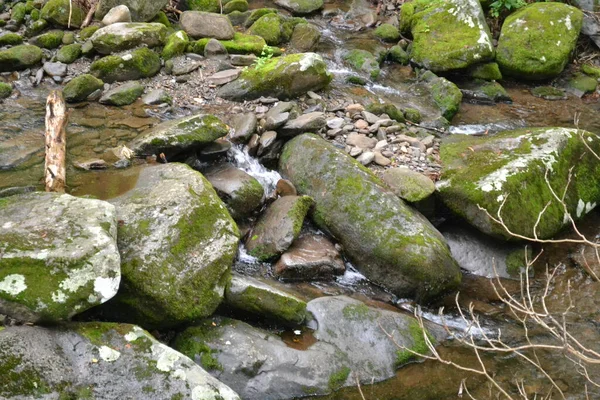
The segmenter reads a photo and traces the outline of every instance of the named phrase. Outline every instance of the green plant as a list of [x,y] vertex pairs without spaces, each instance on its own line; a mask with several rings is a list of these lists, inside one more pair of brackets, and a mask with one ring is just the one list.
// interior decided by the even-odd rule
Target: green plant
[[528,4],[523,0],[497,0],[490,4],[490,15],[494,18],[498,18],[503,11],[509,11],[518,9]]
[[[274,52],[273,48],[267,45],[264,45],[261,52],[260,56],[255,60],[251,66],[255,69],[259,69],[263,68],[266,64],[273,56]],[[245,70],[249,67],[247,67],[243,69]]]

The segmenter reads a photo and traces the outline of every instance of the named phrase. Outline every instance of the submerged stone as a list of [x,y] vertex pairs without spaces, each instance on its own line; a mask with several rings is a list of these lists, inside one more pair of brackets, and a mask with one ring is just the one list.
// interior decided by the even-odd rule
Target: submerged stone
[[315,209],[312,216],[315,223],[338,239],[343,247],[346,255],[362,273],[374,282],[381,285],[399,296],[413,296],[420,300],[425,301],[455,288],[460,282],[461,276],[459,268],[451,256],[448,247],[440,233],[421,215],[386,188],[382,182],[343,151],[313,134],[305,134],[295,138],[286,144],[280,159],[280,172],[295,185],[299,193],[310,195],[315,199]]
[[21,321],[42,322],[67,320],[74,315],[107,301],[117,293],[121,276],[120,271],[120,259],[116,243],[117,223],[115,208],[111,204],[98,200],[79,198],[64,194],[37,192],[0,199],[0,253],[0,312]]
[[97,90],[103,88],[104,82],[89,74],[83,74],[74,78],[65,85],[63,92],[64,97],[67,102],[80,102],[86,100],[88,96]]
[[[596,135],[578,129],[558,128],[529,128],[512,131],[506,131],[490,137],[457,137],[441,145],[441,160],[445,166],[437,190],[443,202],[455,213],[483,232],[501,238],[510,239],[511,235],[497,223],[493,222],[484,210],[496,218],[501,205],[503,222],[515,234],[544,239],[550,238],[570,223],[564,214],[563,208],[555,199],[545,180],[546,173],[553,190],[566,193],[565,200],[568,211],[576,221],[600,203],[600,161],[587,150],[586,144],[596,152],[600,151],[600,141]],[[545,209],[543,215],[538,219],[539,214]]]

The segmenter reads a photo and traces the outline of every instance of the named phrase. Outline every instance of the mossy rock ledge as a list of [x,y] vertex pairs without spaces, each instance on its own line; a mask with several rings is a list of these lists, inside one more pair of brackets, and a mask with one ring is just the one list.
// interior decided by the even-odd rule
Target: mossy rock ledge
[[410,55],[413,62],[434,72],[443,72],[463,69],[475,64],[492,60],[495,56],[489,28],[486,22],[484,13],[478,0],[415,0],[403,4],[401,11],[402,24],[408,27],[414,38]]
[[303,134],[287,143],[280,158],[280,173],[293,182],[299,193],[310,195],[315,201],[313,219],[320,228],[329,232],[342,244],[345,254],[365,276],[401,297],[414,297],[421,301],[426,301],[457,287],[461,280],[461,273],[443,237],[423,216],[407,205],[387,188],[376,176],[341,150],[314,134]]
[[507,227],[516,234],[533,237],[538,216],[549,201],[549,206],[540,219],[535,231],[541,240],[552,237],[568,224],[562,207],[554,198],[544,178],[546,173],[553,190],[562,195],[569,180],[569,171],[573,167],[571,180],[566,193],[565,202],[572,217],[576,220],[582,217],[600,202],[600,161],[590,153],[583,141],[597,153],[600,149],[600,140],[597,135],[577,129],[559,128],[532,128],[512,131],[506,131],[490,137],[454,137],[441,145],[441,158],[444,168],[441,179],[437,185],[437,190],[443,202],[455,213],[483,232],[500,238],[511,239],[510,235],[499,225],[493,222],[479,206],[496,218],[500,206],[504,204],[501,215]]
[[120,281],[120,258],[117,247],[117,221],[115,207],[107,202],[91,199],[78,198],[65,194],[34,192],[0,199],[0,253],[0,312],[21,321],[38,322],[54,322],[68,319],[74,315],[107,301],[117,293]]
[[160,56],[153,51],[147,48],[141,48],[128,52],[122,55],[112,55],[101,58],[93,62],[90,67],[90,73],[105,82],[110,83],[120,81],[136,80],[154,76],[160,71],[161,65]]
[[165,43],[168,29],[163,24],[157,23],[114,23],[98,30],[90,37],[94,48],[99,54],[109,54],[131,49],[144,45],[151,47],[161,46]]
[[118,218],[123,221],[118,230],[118,244],[121,255],[122,283],[119,293],[114,299],[103,306],[101,312],[118,320],[134,321],[145,327],[170,327],[212,314],[223,298],[225,286],[229,279],[230,269],[237,252],[239,233],[237,226],[210,184],[202,175],[183,164],[170,164],[142,167],[135,188],[111,201],[116,207]]
[[[238,393],[244,399],[253,400],[301,398],[311,395],[326,395],[345,386],[356,386],[355,373],[362,384],[369,384],[393,377],[398,366],[413,360],[410,352],[403,352],[386,336],[381,327],[393,334],[396,343],[419,352],[427,352],[423,333],[413,316],[370,307],[359,301],[343,296],[327,296],[310,301],[306,307],[314,316],[313,326],[317,330],[313,333],[319,340],[307,349],[299,350],[288,346],[280,336],[237,320],[219,317],[211,317],[185,330],[175,338],[174,347],[198,363]],[[425,332],[433,343],[444,336],[440,328],[427,323]]]
[[565,4],[554,2],[541,2],[532,4],[519,10],[507,17],[503,24],[498,44],[496,60],[500,67],[503,74],[527,80],[542,80],[552,78],[561,73],[568,62],[576,44],[583,22],[583,13],[579,9]]
[[235,101],[250,100],[265,96],[270,96],[282,99],[294,98],[310,91],[318,91],[328,85],[332,78],[322,57],[314,53],[301,53],[272,58],[259,68],[250,67],[241,73],[238,79],[221,87],[218,92],[219,96],[226,99]]
[[0,397],[4,399],[32,399],[36,398],[61,399],[122,399],[129,398],[151,400],[180,399],[209,399],[240,400],[234,391],[211,376],[186,356],[159,342],[146,331],[135,325],[93,322],[88,323],[68,323],[50,328],[34,326],[12,326],[0,330]]

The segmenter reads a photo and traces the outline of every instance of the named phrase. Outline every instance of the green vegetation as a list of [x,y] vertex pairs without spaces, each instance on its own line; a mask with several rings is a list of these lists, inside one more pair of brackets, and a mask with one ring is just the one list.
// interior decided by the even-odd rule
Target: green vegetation
[[333,391],[340,389],[346,381],[351,371],[350,367],[344,366],[337,371],[331,374],[329,378],[328,385],[329,389]]
[[527,4],[524,0],[496,0],[490,4],[490,9],[489,11],[491,16],[495,18],[499,18],[502,13],[507,12],[511,12],[524,6]]
[[[411,321],[408,327],[412,339],[413,345],[409,349],[418,354],[426,354],[429,352],[429,348],[425,340],[424,334],[426,335],[429,341],[433,344],[435,344],[435,340],[429,332],[423,330],[419,325],[417,321]],[[418,357],[410,351],[399,349],[396,353],[396,366],[399,367],[418,358]]]

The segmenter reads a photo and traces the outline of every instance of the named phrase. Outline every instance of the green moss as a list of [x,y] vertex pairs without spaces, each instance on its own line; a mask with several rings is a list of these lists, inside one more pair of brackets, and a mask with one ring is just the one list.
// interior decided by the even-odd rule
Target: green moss
[[187,0],[187,3],[190,10],[218,13],[220,12],[221,8],[219,0]]
[[331,374],[328,381],[328,386],[331,391],[337,390],[341,388],[347,380],[351,370],[348,366],[344,366],[337,371]]
[[30,45],[17,45],[6,50],[0,51],[0,72],[6,72],[25,69],[33,66],[39,64],[42,59],[43,55],[42,51],[39,47]]
[[4,99],[9,97],[12,93],[12,87],[10,84],[2,82],[0,82],[0,99]]
[[[425,340],[424,334],[426,335],[429,341],[433,344],[435,344],[435,339],[431,336],[429,332],[424,332],[423,330],[416,321],[411,321],[408,328],[412,339],[413,344],[410,348],[411,351],[421,354],[429,354],[429,348]],[[407,350],[397,350],[396,355],[396,367],[399,367],[407,363],[416,359],[416,355]]]
[[[220,42],[225,48],[229,54],[253,54],[260,56],[266,44],[265,40],[260,36],[244,34],[243,33],[235,32],[233,40],[222,40]],[[210,39],[205,38],[192,42],[188,49],[188,51],[198,54],[204,54],[204,48]]]
[[370,112],[377,115],[387,114],[390,118],[398,122],[403,123],[406,121],[405,117],[403,112],[394,105],[390,103],[371,103],[365,108]]
[[167,39],[166,44],[162,52],[162,59],[166,60],[170,59],[176,56],[184,54],[185,51],[189,43],[189,39],[187,35],[184,31],[177,31],[169,36]]
[[367,73],[371,79],[375,79],[379,76],[380,70],[379,62],[375,58],[371,53],[365,50],[355,49],[346,53],[343,57],[344,61],[354,69],[357,71]]
[[422,117],[420,111],[416,109],[412,108],[406,108],[403,113],[404,117],[406,120],[417,124],[421,122],[422,121]]
[[71,16],[70,21],[70,27],[79,27],[81,24],[85,16],[84,10],[76,3],[70,4],[69,0],[49,0],[41,10],[41,18],[55,25],[66,27],[69,25],[69,15]]
[[542,86],[531,89],[531,93],[533,96],[542,98],[550,100],[562,99],[566,99],[565,92],[561,89],[550,86]]
[[445,78],[437,77],[432,73],[428,71],[427,73],[422,76],[422,79],[429,82],[430,90],[432,98],[435,103],[439,108],[443,117],[450,121],[458,111],[462,100],[462,94],[459,88],[454,84]]
[[374,34],[375,36],[383,41],[388,42],[397,42],[400,38],[400,33],[398,29],[393,25],[388,23],[384,23],[375,29]]
[[489,81],[500,80],[502,79],[502,75],[499,68],[498,64],[494,62],[491,63],[479,64],[473,67],[469,71],[469,75],[473,78],[477,79],[481,79]]
[[62,43],[64,32],[59,30],[54,30],[38,36],[32,40],[36,45],[42,48],[50,49],[54,49],[59,47]]
[[[114,93],[107,99],[105,103],[117,106],[121,106],[128,105],[133,103],[143,94],[144,90],[144,86],[140,84],[133,84],[135,85],[130,85],[124,88],[123,87],[115,93]],[[105,101],[101,99],[103,103]]]
[[17,3],[12,7],[11,14],[11,19],[14,21],[18,24],[22,24],[24,22],[26,14],[27,14],[26,4],[24,3]]
[[293,222],[293,231],[294,237],[298,237],[302,228],[303,223],[306,216],[310,208],[314,205],[314,201],[311,197],[307,196],[301,196],[294,204],[286,216]]
[[368,306],[364,304],[360,304],[356,305],[348,305],[343,308],[342,313],[344,317],[349,320],[360,321],[364,321],[368,319],[373,320],[375,316],[371,314]]
[[277,14],[278,10],[274,8],[258,8],[260,9],[252,10],[252,11],[246,21],[245,26],[248,27],[252,26],[255,22],[263,16],[267,14]]
[[396,62],[402,65],[408,65],[408,64],[410,60],[410,55],[398,45],[396,45],[391,48],[390,49],[388,53],[388,59],[394,62]]
[[56,60],[63,63],[67,64],[71,64],[81,56],[81,44],[76,43],[72,44],[66,45],[59,49],[56,55]]
[[583,74],[575,74],[568,82],[568,86],[580,92],[585,93],[591,93],[595,91],[597,87],[598,83],[597,79]]
[[223,13],[228,14],[229,14],[234,11],[244,12],[248,10],[248,4],[247,0],[231,0],[226,3],[223,8]]
[[506,258],[506,269],[509,275],[513,277],[519,277],[522,270],[526,268],[527,260],[532,260],[533,253],[531,246],[525,246],[525,248],[516,250],[509,253]]
[[185,331],[178,335],[172,346],[178,351],[199,363],[202,367],[208,370],[219,371],[223,371],[223,367],[215,356],[219,352],[211,348],[208,343],[213,341],[219,339],[221,329],[215,326],[211,326],[211,320],[201,321],[199,325],[187,328]]
[[30,14],[31,20],[32,21],[38,21],[40,18],[40,14],[41,14],[40,10],[37,9],[33,9]]
[[596,78],[596,79],[600,78],[600,67],[594,65],[588,64],[583,64],[581,67],[581,71],[587,75]]
[[167,16],[164,11],[159,11],[155,17],[153,18],[151,22],[158,23],[159,23],[171,30],[172,26]]
[[64,97],[67,102],[77,102],[84,101],[90,94],[99,89],[103,88],[104,83],[102,80],[98,79],[91,75],[87,74],[83,74],[74,78],[64,87],[63,92]]
[[11,348],[11,342],[3,342],[0,346],[0,396],[5,396],[8,398],[18,397],[35,398],[40,397],[50,392],[49,388],[51,387],[48,382],[44,380],[43,373],[39,371],[23,358],[15,348]]
[[346,78],[346,82],[352,84],[364,86],[369,82],[367,80],[359,76],[350,76]]
[[282,42],[281,23],[282,18],[278,14],[268,13],[258,19],[249,29],[248,33],[262,37],[268,45],[275,46]]
[[109,83],[117,81],[137,80],[143,78],[154,76],[161,68],[160,58],[158,54],[147,48],[140,48],[131,52],[131,58],[125,59],[121,56],[106,56],[92,63],[90,69],[90,73],[100,79]]
[[0,36],[0,46],[9,46],[18,45],[22,43],[23,42],[23,38],[19,34],[13,33],[6,33]]
[[99,26],[93,25],[84,28],[80,30],[79,34],[80,40],[84,41],[88,40],[99,28]]

